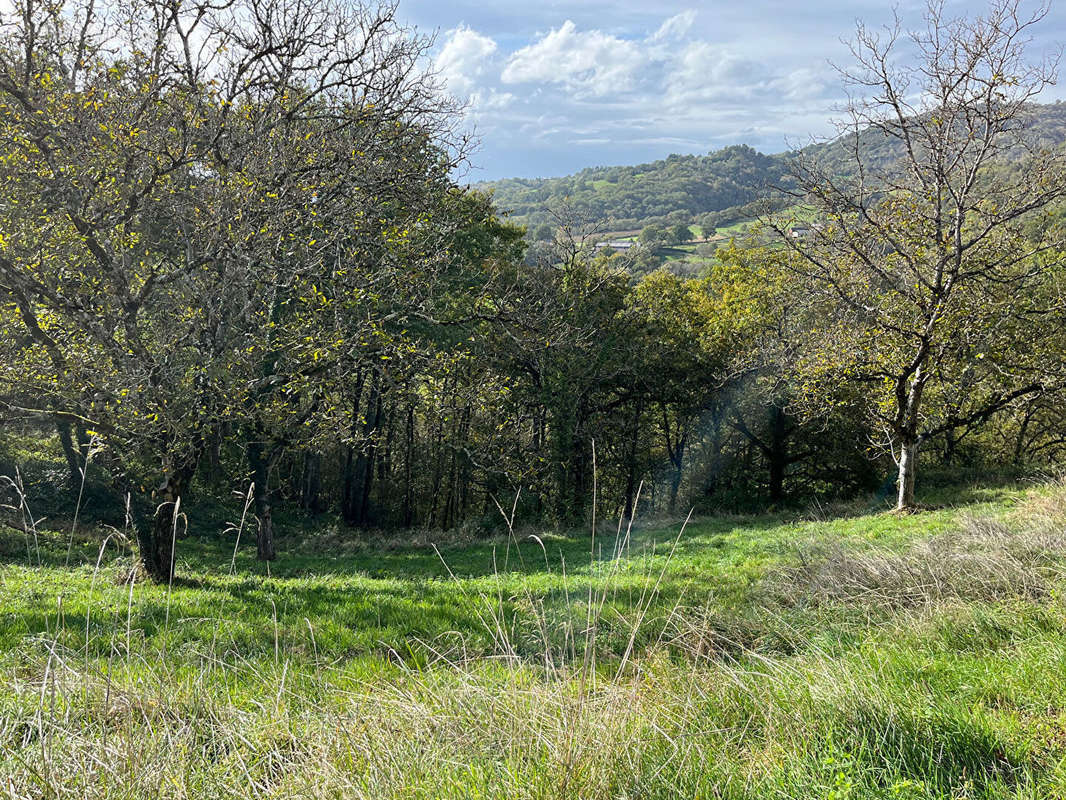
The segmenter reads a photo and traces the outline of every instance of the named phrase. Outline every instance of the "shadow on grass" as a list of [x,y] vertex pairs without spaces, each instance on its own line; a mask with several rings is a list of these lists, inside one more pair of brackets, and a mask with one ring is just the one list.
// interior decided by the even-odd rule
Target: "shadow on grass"
[[991,790],[1003,790],[1014,785],[1035,766],[1030,759],[1014,756],[992,731],[959,708],[936,709],[931,713],[920,716],[911,711],[888,712],[881,708],[863,706],[853,710],[847,723],[838,732],[837,745],[844,752],[853,753],[872,773],[901,774],[935,788],[946,795],[957,796],[963,789],[983,795]]
[[[681,534],[681,523],[638,527],[621,547],[614,531],[598,535],[595,549],[589,535],[551,535],[440,547],[384,547],[345,542],[341,553],[306,552],[296,535],[279,537],[280,559],[268,566],[254,560],[254,537],[246,533],[234,562],[232,538],[196,535],[178,543],[178,577],[170,587],[139,582],[131,595],[127,581],[136,558],[129,548],[113,542],[104,553],[101,575],[93,576],[100,543],[91,536],[76,538],[70,570],[65,567],[69,539],[62,534],[33,537],[0,529],[0,610],[7,633],[17,638],[59,632],[64,644],[102,658],[113,650],[116,635],[127,630],[158,650],[182,648],[198,651],[224,643],[233,652],[270,656],[275,647],[342,658],[361,653],[409,652],[416,643],[449,640],[479,654],[505,651],[534,657],[548,649],[571,650],[586,622],[589,595],[603,603],[602,646],[605,654],[625,651],[636,618],[644,619],[634,644],[657,642],[675,609],[682,606],[710,614],[708,626],[685,635],[714,652],[730,640],[773,643],[768,623],[760,622],[749,630],[733,623],[757,605],[752,600],[767,569],[792,559],[805,538],[823,527],[801,514],[780,513],[769,515],[695,520]],[[950,524],[950,515],[895,518],[884,514],[863,522],[861,506],[835,513],[829,526],[833,536],[886,535],[904,540],[923,533],[931,524]],[[1010,491],[973,489],[969,497],[978,502],[1005,501]]]
[[[541,659],[546,649],[561,653],[574,646],[575,632],[586,626],[590,595],[604,606],[600,643],[606,655],[624,652],[637,617],[646,623],[634,640],[638,647],[660,637],[666,617],[698,578],[705,587],[715,574],[714,564],[669,575],[655,591],[654,608],[640,608],[665,561],[645,559],[652,552],[665,553],[676,532],[660,547],[661,530],[636,533],[632,548],[616,562],[589,561],[589,541],[573,537],[550,537],[543,547],[532,541],[495,547],[495,570],[492,545],[442,550],[448,568],[434,551],[364,551],[342,559],[295,555],[274,566],[270,578],[262,574],[265,567],[242,553],[235,574],[229,575],[230,543],[196,539],[183,542],[178,576],[170,587],[138,582],[130,592],[128,563],[105,563],[99,576],[86,563],[73,570],[62,569],[62,548],[42,551],[43,571],[21,559],[21,569],[9,570],[0,586],[7,632],[17,637],[60,635],[63,646],[100,658],[107,657],[128,629],[151,650],[217,647],[252,656],[269,656],[276,647],[340,658],[369,653],[399,653],[404,661],[424,644],[441,641],[475,655],[507,653]],[[693,551],[713,553],[718,547],[712,542]],[[698,532],[703,539],[718,536],[705,527]],[[734,579],[722,573],[723,584]]]

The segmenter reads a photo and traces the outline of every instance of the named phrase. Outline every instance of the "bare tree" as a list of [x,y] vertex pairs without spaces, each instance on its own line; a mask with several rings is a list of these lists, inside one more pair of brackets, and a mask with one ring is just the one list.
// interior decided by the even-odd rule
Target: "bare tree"
[[[983,18],[948,18],[942,0],[933,0],[926,9],[924,29],[904,35],[901,22],[880,34],[860,25],[852,50],[855,66],[841,71],[851,97],[837,148],[846,151],[845,168],[827,168],[809,153],[795,160],[798,200],[815,208],[820,219],[806,236],[795,235],[784,217],[770,222],[791,254],[790,265],[806,279],[815,308],[815,344],[805,361],[806,381],[814,396],[826,397],[842,379],[864,383],[861,398],[898,462],[898,509],[913,508],[918,455],[923,441],[986,417],[1046,387],[1044,343],[1056,327],[1047,293],[1055,242],[1028,242],[1021,233],[1026,217],[1066,195],[1066,162],[1063,150],[1045,150],[1029,124],[1034,101],[1056,78],[1058,54],[1034,62],[1027,59],[1031,30],[1050,13],[1046,4],[1026,13],[1020,0],[995,0]],[[899,158],[882,167],[871,157],[870,145],[887,143]]]

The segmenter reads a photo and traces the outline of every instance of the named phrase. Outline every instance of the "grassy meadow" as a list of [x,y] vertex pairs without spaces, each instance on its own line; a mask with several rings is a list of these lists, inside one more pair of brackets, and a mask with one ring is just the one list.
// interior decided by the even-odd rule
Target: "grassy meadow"
[[1066,485],[1048,484],[942,491],[926,498],[929,511],[901,517],[867,503],[795,514],[661,521],[566,534],[521,529],[488,542],[353,540],[326,525],[292,540],[269,570],[254,560],[254,535],[238,507],[231,521],[178,542],[178,577],[170,587],[142,582],[123,528],[51,523],[0,531],[0,797],[603,798],[1048,798],[1066,794]]

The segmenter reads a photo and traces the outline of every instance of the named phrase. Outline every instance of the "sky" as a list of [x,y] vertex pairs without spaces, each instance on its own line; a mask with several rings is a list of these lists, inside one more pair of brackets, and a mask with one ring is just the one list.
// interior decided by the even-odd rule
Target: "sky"
[[[436,33],[432,64],[450,93],[466,103],[466,123],[480,141],[471,158],[467,181],[564,175],[588,166],[643,163],[674,153],[702,153],[744,142],[764,152],[780,152],[832,134],[832,121],[844,97],[840,77],[833,65],[848,66],[852,59],[847,46],[860,19],[870,29],[892,22],[892,4],[883,0],[810,0],[800,3],[766,0],[643,1],[631,0],[400,0],[399,16],[425,33]],[[1032,52],[1037,56],[1066,42],[1066,0],[1052,0],[1056,4],[1034,33]],[[925,1],[898,0],[896,7],[908,28],[920,27]],[[947,0],[948,13],[974,15],[986,10],[985,2]],[[1046,100],[1066,98],[1060,85],[1044,96]]]

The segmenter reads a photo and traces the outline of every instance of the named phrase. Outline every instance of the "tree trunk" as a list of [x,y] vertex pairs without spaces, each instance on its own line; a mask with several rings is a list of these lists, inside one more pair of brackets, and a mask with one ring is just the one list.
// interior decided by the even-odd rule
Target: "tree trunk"
[[772,504],[776,506],[782,502],[784,497],[785,460],[775,457],[770,460],[769,479],[769,498]]
[[675,462],[671,472],[670,489],[668,507],[670,514],[676,513],[677,502],[679,495],[679,491],[683,475],[682,470],[682,464]]
[[201,466],[201,473],[210,484],[220,484],[225,478],[222,462],[222,448],[225,441],[225,436],[220,425],[220,429],[215,430],[209,438],[204,454],[204,462]]
[[68,479],[69,487],[72,491],[77,492],[82,480],[81,474],[82,464],[79,454],[74,445],[70,423],[65,421],[56,421],[56,427],[67,463],[68,469]]
[[590,466],[589,443],[584,436],[587,413],[583,399],[555,397],[549,411],[550,419],[547,428],[548,445],[554,476],[552,489],[554,493],[554,522],[561,526],[569,526],[582,521],[589,499],[590,491],[589,470]]
[[259,523],[259,528],[257,534],[257,559],[261,561],[273,561],[276,557],[274,542],[274,531],[272,521],[272,511],[268,496],[268,492],[264,491],[256,500],[256,513]]
[[434,442],[434,459],[427,519],[427,527],[433,528],[438,518],[437,510],[439,503],[440,490],[443,474],[443,452],[444,418],[442,413],[436,414]]
[[405,427],[404,485],[403,514],[403,526],[409,529],[413,524],[414,517],[413,498],[413,451],[415,427],[414,422],[414,409],[413,400],[409,394]]
[[635,512],[634,504],[637,487],[637,453],[640,435],[640,421],[643,410],[643,401],[639,397],[634,407],[633,418],[629,436],[630,441],[628,450],[627,459],[626,493],[624,503],[624,518],[630,521],[633,517]]
[[570,524],[579,524],[583,522],[590,500],[591,493],[589,476],[590,472],[590,461],[587,448],[587,442],[579,435],[574,440],[574,447],[572,459],[572,496]]
[[897,419],[902,423],[897,429],[900,447],[899,470],[897,484],[898,494],[896,507],[899,512],[915,509],[915,489],[919,447],[921,440],[918,434],[920,417],[919,412],[927,376],[923,364],[919,364],[915,371],[913,379]]
[[145,569],[152,579],[160,583],[169,583],[174,577],[174,540],[176,536],[176,528],[178,507],[175,501],[163,501],[158,505],[150,528],[142,538],[141,545],[141,558]]
[[360,370],[356,378],[353,395],[349,434],[350,442],[346,447],[340,503],[342,516],[347,524],[351,525],[356,515],[356,498],[362,495],[356,493],[358,488],[355,481],[356,463],[356,442],[358,438],[361,401],[364,381],[364,373]]
[[468,449],[472,415],[471,408],[468,404],[464,408],[461,419],[459,440],[461,445],[460,465],[458,479],[458,521],[461,525],[466,519],[470,502],[470,491],[472,471],[472,463]]
[[901,444],[897,485],[898,489],[897,510],[903,511],[913,509],[915,505],[915,489],[918,454],[918,444],[917,437],[909,436]]
[[303,466],[301,482],[301,507],[311,514],[318,514],[320,510],[321,472],[321,454],[314,451],[304,451]]
[[683,422],[679,412],[676,430],[676,437],[671,435],[670,426],[670,421],[666,406],[662,405],[662,409],[664,438],[668,457],[672,467],[670,475],[668,509],[670,514],[675,513],[680,488],[683,476],[683,466],[688,434],[687,422]]
[[151,525],[142,529],[138,537],[142,564],[151,578],[160,583],[168,583],[174,578],[174,545],[178,532],[180,505],[195,470],[194,463],[168,475],[161,489],[156,496],[157,507]]
[[358,444],[349,446],[346,460],[342,507],[343,516],[348,526],[359,527],[365,526],[369,519],[369,502],[374,473],[376,443],[382,415],[382,400],[379,376],[375,375],[371,379],[365,409],[365,416],[360,430],[358,423],[358,406],[353,407],[352,430],[353,441],[358,434]]
[[[450,454],[447,478],[445,484],[445,501],[441,528],[448,531],[455,526],[457,498],[458,472],[458,444],[459,438],[458,423],[454,423],[449,435],[449,446]],[[452,405],[453,410],[452,414],[453,420],[457,415],[455,411],[457,398],[453,398]]]
[[365,526],[370,522],[370,502],[374,473],[375,460],[377,456],[377,450],[378,432],[381,428],[383,409],[383,399],[379,383],[375,382],[371,388],[371,397],[368,407],[368,414],[373,412],[373,418],[368,420],[368,425],[365,439],[367,443],[361,456],[361,463],[357,461],[357,474],[362,480],[362,492],[359,505],[357,524]]
[[1015,440],[1013,455],[1013,464],[1018,465],[1022,463],[1028,429],[1033,415],[1035,406],[1031,402],[1028,406]]
[[381,415],[384,421],[379,425],[384,429],[383,444],[379,449],[379,454],[377,458],[377,478],[379,485],[385,485],[392,478],[393,442],[396,412],[396,408],[389,403],[387,395],[381,401]]
[[782,502],[784,498],[784,484],[786,471],[788,463],[788,434],[786,414],[780,403],[774,402],[771,408],[771,421],[770,428],[771,442],[766,454],[769,462],[769,496],[771,503],[776,505]]
[[60,420],[56,422],[56,427],[67,464],[68,468],[68,481],[70,490],[78,493],[83,481],[82,469],[88,469],[88,462],[90,447],[90,440],[81,425],[73,425],[69,422]]
[[712,413],[711,422],[711,441],[709,449],[710,459],[707,484],[704,488],[704,495],[709,498],[714,496],[717,492],[721,481],[722,464],[724,459],[722,430],[725,417],[723,409],[716,407]]
[[957,450],[958,442],[954,429],[950,429],[944,432],[945,442],[943,457],[943,461],[945,465],[950,465],[954,463]]
[[262,441],[252,441],[247,444],[247,455],[252,474],[254,507],[259,526],[257,536],[257,558],[262,561],[270,561],[275,559],[274,534],[272,522],[272,512],[269,493],[269,475],[273,459],[264,452],[264,447]]

